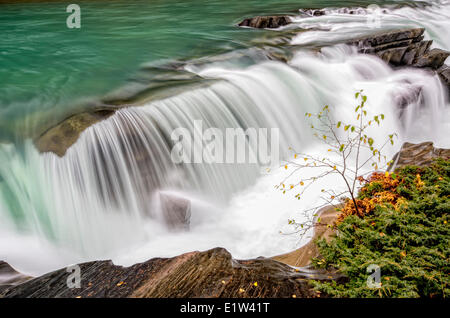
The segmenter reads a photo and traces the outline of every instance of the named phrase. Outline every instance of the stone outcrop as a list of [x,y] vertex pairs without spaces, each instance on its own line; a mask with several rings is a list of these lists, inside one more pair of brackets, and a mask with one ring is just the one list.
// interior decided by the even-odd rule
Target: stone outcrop
[[4,290],[20,284],[31,279],[32,279],[32,277],[22,274],[18,272],[12,267],[7,263],[3,261],[0,261],[0,293]]
[[393,66],[407,66],[421,68],[426,68],[437,72],[444,84],[448,87],[450,93],[450,82],[449,84],[450,74],[449,67],[444,64],[450,53],[450,52],[436,48],[429,50],[433,40],[424,40],[424,33],[425,29],[421,28],[415,28],[413,29],[405,29],[376,33],[372,35],[350,41],[346,44],[357,46],[360,53],[374,54]]
[[71,116],[57,125],[51,128],[34,140],[35,145],[40,152],[52,152],[60,156],[64,156],[68,148],[74,144],[85,129],[101,120],[105,119],[112,115],[115,112],[112,110],[98,110],[100,111],[89,112],[85,112]]
[[320,294],[313,290],[308,280],[312,279],[321,280],[335,280],[339,282],[345,281],[344,276],[331,272],[319,271],[306,268],[296,269],[271,259],[263,258],[248,260],[234,260],[226,249],[216,248],[203,252],[191,252],[172,258],[157,258],[129,267],[116,266],[110,261],[99,261],[80,264],[81,280],[81,288],[68,288],[67,283],[70,273],[65,269],[61,269],[7,289],[0,293],[0,297],[77,297],[81,298],[98,297],[153,297],[157,298],[190,297],[208,297],[241,298],[255,297],[260,298],[273,297],[316,297]]
[[290,17],[286,15],[281,15],[283,16],[258,16],[250,18],[247,18],[242,21],[238,24],[238,26],[242,27],[261,28],[259,29],[266,28],[276,28],[287,25],[287,24],[291,23],[291,21]]
[[[331,226],[338,220],[339,213],[333,206],[328,206],[321,209],[317,214],[314,221],[315,224],[313,237],[311,239],[308,243],[296,250],[291,252],[273,257],[273,259],[292,266],[301,267],[307,266],[311,264],[311,259],[319,256],[319,252],[315,240],[323,238],[329,241],[335,233],[335,231]],[[318,221],[320,217],[320,223]]]
[[430,165],[434,159],[441,157],[441,158],[450,159],[450,149],[435,148],[433,142],[425,142],[417,144],[407,142],[402,145],[401,149],[392,159],[393,163],[390,167],[390,171],[403,167],[407,165],[426,166]]

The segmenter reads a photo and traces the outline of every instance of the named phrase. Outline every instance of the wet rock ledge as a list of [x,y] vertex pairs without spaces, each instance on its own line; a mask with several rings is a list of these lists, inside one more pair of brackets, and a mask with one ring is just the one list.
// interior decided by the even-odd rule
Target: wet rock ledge
[[335,273],[319,271],[306,268],[297,269],[268,258],[260,258],[249,260],[236,260],[232,258],[229,252],[222,248],[217,248],[202,252],[191,252],[172,258],[157,258],[129,267],[116,266],[110,261],[97,261],[80,264],[81,274],[81,288],[68,288],[67,283],[70,273],[65,268],[28,281],[20,285],[7,288],[0,292],[0,298],[23,297],[76,297],[80,298],[95,297],[135,297],[139,298],[148,297],[156,298],[163,297],[222,297],[226,298],[271,297],[325,297],[312,289],[308,279],[344,281],[343,277]]

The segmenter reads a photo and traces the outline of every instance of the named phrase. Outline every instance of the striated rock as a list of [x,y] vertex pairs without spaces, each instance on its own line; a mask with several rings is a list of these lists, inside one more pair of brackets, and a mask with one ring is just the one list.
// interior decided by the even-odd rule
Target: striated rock
[[403,57],[407,49],[407,47],[401,47],[397,48],[393,48],[381,51],[377,53],[378,56],[387,63],[390,63],[394,65],[400,65]]
[[191,204],[189,200],[169,194],[160,192],[160,196],[161,208],[163,214],[163,218],[165,222],[169,229],[174,230],[189,230],[191,211]]
[[389,167],[389,172],[407,165],[426,166],[430,165],[433,161],[433,159],[441,157],[446,159],[450,159],[450,149],[445,149],[435,148],[432,142],[425,142],[417,144],[409,143],[407,142],[403,144],[401,150],[392,158],[393,164]]
[[408,46],[407,50],[403,56],[401,63],[403,65],[409,65],[413,64],[416,60],[426,52],[427,52],[433,41],[429,40],[430,41],[426,41],[416,42]]
[[443,66],[444,63],[447,58],[450,54],[450,52],[435,48],[417,58],[417,60],[414,64],[414,66],[419,67],[429,67],[436,70]]
[[309,283],[307,279],[328,280],[334,279],[339,283],[345,281],[344,277],[333,272],[318,271],[307,268],[301,269],[296,269],[271,259],[263,258],[248,260],[234,260],[228,251],[222,248],[217,248],[202,252],[191,252],[172,258],[157,258],[129,267],[116,266],[110,261],[99,261],[80,264],[81,274],[81,288],[68,288],[67,283],[70,273],[63,269],[47,274],[1,292],[0,297],[106,297],[169,297],[223,297],[227,298],[254,297],[260,298],[271,297],[313,297],[317,295]]
[[[304,267],[311,264],[311,259],[319,256],[319,252],[315,241],[318,239],[323,238],[329,241],[334,234],[335,236],[335,230],[327,225],[333,225],[337,220],[340,212],[338,212],[333,206],[328,206],[321,209],[316,215],[314,233],[312,239],[307,244],[296,250],[291,252],[273,257],[273,259],[292,266]],[[320,223],[316,222],[320,217]]]
[[243,21],[238,24],[238,26],[242,27],[261,28],[277,28],[281,26],[284,26],[292,22],[289,16],[284,15],[282,16],[258,16],[244,19]]
[[437,71],[443,83],[448,86],[449,92],[449,96],[450,94],[450,67],[446,65],[444,65],[437,70]]
[[3,261],[0,261],[0,293],[4,290],[13,286],[15,286],[31,279],[33,278],[31,277],[18,272],[7,263]]
[[362,49],[367,48],[371,48],[382,45],[399,41],[410,40],[408,39],[414,40],[420,38],[423,34],[425,30],[424,28],[415,28],[411,29],[404,29],[389,31],[378,32],[373,35],[367,36],[347,42],[347,44],[351,45],[355,45]]

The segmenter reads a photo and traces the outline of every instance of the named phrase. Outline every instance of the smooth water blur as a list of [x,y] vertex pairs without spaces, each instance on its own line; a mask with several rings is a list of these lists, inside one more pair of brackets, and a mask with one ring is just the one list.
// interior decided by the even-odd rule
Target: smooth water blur
[[267,31],[260,31],[238,28],[234,25],[245,17],[260,14],[295,13],[301,7],[347,6],[372,3],[367,1],[300,0],[271,0],[267,1],[255,0],[191,0],[187,1],[167,0],[138,0],[134,1],[76,1],[81,7],[81,29],[67,29],[66,24],[66,6],[71,2],[38,2],[0,5],[0,140],[12,140],[42,132],[39,127],[48,128],[49,123],[55,123],[101,97],[112,90],[125,84],[128,79],[132,78],[143,63],[163,64],[175,60],[184,60],[249,46],[250,38]]
[[[158,256],[172,256],[183,252],[222,246],[230,250],[235,257],[267,256],[288,251],[298,246],[298,237],[278,234],[296,213],[317,204],[323,184],[339,188],[337,180],[332,178],[319,181],[304,200],[299,201],[293,196],[284,196],[274,188],[289,171],[278,169],[266,175],[259,166],[219,165],[174,165],[170,158],[170,133],[180,126],[192,130],[192,120],[203,119],[207,127],[280,127],[281,150],[287,150],[289,146],[308,153],[324,152],[314,141],[304,117],[304,112],[316,112],[327,104],[333,107],[333,117],[345,121],[354,115],[354,92],[363,88],[368,97],[368,115],[383,113],[387,116],[382,128],[370,133],[382,139],[386,134],[396,132],[399,136],[398,143],[386,153],[390,158],[403,142],[433,140],[441,147],[449,147],[449,106],[446,89],[437,76],[419,69],[393,69],[376,57],[356,53],[356,49],[341,45],[328,47],[315,54],[300,49],[287,64],[258,56],[258,50],[247,50],[242,54],[252,62],[245,65],[237,59],[214,59],[218,54],[252,46],[251,39],[270,31],[235,28],[234,24],[245,16],[268,13],[281,13],[301,7],[338,6],[338,2],[247,1],[233,1],[145,2],[82,2],[82,30],[65,30],[65,5],[59,3],[0,6],[1,36],[0,136],[14,139],[33,130],[35,126],[74,111],[134,78],[141,65],[160,65],[177,59],[186,61],[183,69],[207,81],[210,85],[193,88],[161,100],[146,101],[120,110],[113,116],[88,128],[62,158],[52,153],[39,154],[30,139],[23,143],[0,143],[0,257],[27,273],[37,274],[69,264],[90,259],[109,258],[126,265]],[[395,8],[382,19],[384,29],[398,16],[398,26],[424,25],[427,29],[426,36],[450,47],[446,22],[447,7]],[[191,231],[173,234],[155,215],[154,199],[162,192],[190,199],[192,206]],[[337,13],[329,17],[314,17],[299,21],[321,27],[331,26],[336,28],[327,34],[330,39],[362,31],[361,17]],[[315,34],[316,40],[325,38],[320,31],[310,31],[292,40],[302,42],[308,34]],[[191,62],[195,57],[208,57],[201,63]],[[410,20],[404,17],[405,12],[415,13]],[[408,102],[399,109],[399,100]],[[413,98],[420,88],[420,99]]]

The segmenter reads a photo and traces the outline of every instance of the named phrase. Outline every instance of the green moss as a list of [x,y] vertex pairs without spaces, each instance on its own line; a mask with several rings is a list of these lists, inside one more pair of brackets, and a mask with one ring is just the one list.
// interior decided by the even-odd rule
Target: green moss
[[[362,218],[352,215],[345,218],[337,227],[337,236],[329,244],[324,240],[317,241],[321,257],[312,261],[316,267],[335,268],[348,276],[348,283],[341,284],[313,281],[315,288],[334,297],[450,297],[450,227],[448,213],[450,209],[449,195],[450,191],[450,161],[438,159],[432,167],[424,168],[408,166],[399,171],[397,176],[401,181],[396,190],[407,202],[397,211],[392,205],[377,206],[371,214]],[[368,275],[367,268],[370,264],[377,264],[381,270],[381,288],[369,288],[367,284]],[[371,195],[383,188],[379,185],[369,186]]]

